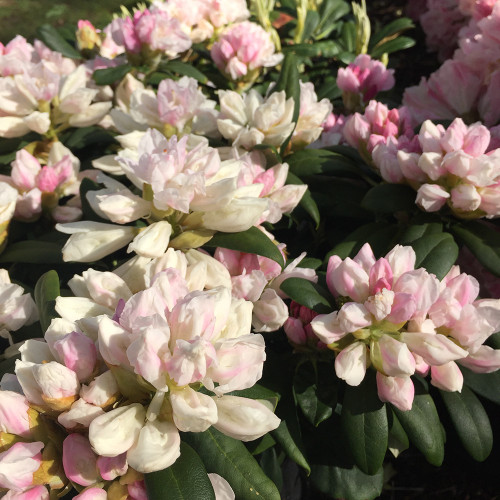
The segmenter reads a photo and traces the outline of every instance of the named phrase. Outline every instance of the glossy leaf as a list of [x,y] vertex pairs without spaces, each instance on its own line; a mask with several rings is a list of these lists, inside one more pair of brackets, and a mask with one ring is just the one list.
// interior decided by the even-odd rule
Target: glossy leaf
[[270,448],[263,452],[259,462],[262,469],[266,474],[274,483],[280,492],[283,485],[283,477],[281,468],[275,448]]
[[389,23],[384,26],[370,37],[369,50],[375,48],[383,41],[387,38],[392,37],[397,34],[409,29],[414,28],[414,24],[412,20],[408,18],[404,17],[395,20]]
[[443,225],[440,223],[424,223],[422,224],[413,224],[408,227],[401,235],[399,239],[400,244],[406,245],[423,237],[427,235],[441,233],[443,232]]
[[38,311],[40,324],[43,332],[45,332],[53,318],[58,317],[58,315],[55,310],[55,300],[60,294],[59,276],[55,270],[51,270],[41,276],[36,284],[34,292],[34,296]]
[[203,246],[213,248],[220,247],[247,253],[252,253],[269,258],[277,262],[283,267],[284,263],[282,255],[276,245],[261,231],[257,227],[252,227],[246,231],[237,233],[227,233],[219,232],[215,234],[211,240]]
[[428,234],[412,242],[411,245],[415,251],[416,257],[415,269],[422,267],[426,269],[429,273],[435,274],[438,279],[442,279],[448,272],[458,257],[458,247],[451,235],[447,233],[437,233],[433,234]]
[[305,279],[296,277],[292,277],[283,281],[280,287],[280,289],[284,292],[293,300],[301,305],[305,306],[319,313],[328,313],[333,310],[328,298],[328,292],[318,285]]
[[500,278],[500,234],[492,228],[479,222],[474,221],[468,223],[452,225],[451,232],[458,237],[460,241],[466,245],[476,257],[483,266]]
[[367,373],[361,384],[355,387],[347,385],[342,405],[341,422],[350,451],[357,466],[363,473],[371,475],[376,474],[382,466],[388,444],[388,422],[385,404],[381,402],[377,395],[376,386],[374,377]]
[[163,66],[162,67],[166,70],[176,73],[183,76],[187,76],[195,79],[202,84],[206,84],[208,81],[208,77],[192,65],[181,61],[172,60]]
[[500,405],[500,371],[483,374],[474,372],[462,366],[460,368],[464,377],[464,384],[471,388],[474,392],[487,399],[495,403]]
[[[318,228],[320,221],[320,213],[317,205],[308,188],[304,194],[299,204],[312,218],[316,225],[316,229]],[[287,184],[301,185],[304,184],[298,177],[293,174],[289,172],[287,176],[286,183]]]
[[361,203],[363,207],[374,212],[381,213],[392,213],[400,211],[412,211],[416,210],[415,201],[416,192],[408,186],[397,184],[380,184],[370,189],[364,198]]
[[438,466],[442,464],[444,457],[444,439],[438,414],[432,397],[428,394],[416,394],[410,411],[402,411],[394,407],[394,411],[398,419],[406,433],[410,441],[425,457],[427,461],[433,465]]
[[67,42],[55,28],[49,24],[44,24],[37,29],[38,38],[42,40],[49,48],[55,51],[60,52],[63,56],[74,59],[82,59],[81,55],[71,44]]
[[11,244],[7,248],[0,256],[0,263],[12,262],[17,263],[42,264],[60,264],[63,262],[62,257],[62,245],[58,243],[54,242],[34,240],[26,240]]
[[390,405],[385,405],[388,413],[389,431],[388,448],[395,457],[396,457],[402,452],[409,448],[409,440],[407,435],[398,419],[395,414]]
[[304,24],[304,28],[302,33],[302,37],[301,41],[303,42],[308,40],[311,36],[317,27],[320,21],[320,17],[317,11],[312,10],[308,10],[306,14],[306,18]]
[[456,431],[464,447],[471,456],[478,461],[483,461],[488,457],[491,452],[493,444],[493,434],[489,418],[483,406],[479,400],[467,386],[463,386],[461,393],[455,392],[440,391],[441,396],[447,409]]
[[167,491],[169,500],[191,500],[195,498],[201,500],[215,500],[215,494],[202,461],[196,452],[185,442],[180,443],[181,456],[168,468],[155,472],[145,474],[144,479],[149,500],[164,500]]
[[293,438],[288,426],[287,420],[282,419],[279,427],[271,432],[272,436],[281,447],[286,454],[288,456],[296,463],[300,466],[309,474],[311,470],[310,466],[307,460],[295,439]]
[[322,422],[332,416],[337,400],[337,383],[338,379],[335,376],[333,367],[331,363],[318,363],[314,365],[309,361],[298,366],[293,381],[293,388],[294,396],[305,417],[312,425],[317,426]]
[[357,176],[357,170],[352,161],[341,154],[321,149],[305,149],[297,152],[287,157],[286,160],[290,167],[290,171],[297,176],[302,177],[318,174],[322,174],[340,176]]
[[92,76],[95,82],[99,85],[110,85],[122,80],[132,69],[132,66],[129,64],[124,64],[119,66],[108,68],[95,70]]
[[335,466],[321,465],[313,465],[311,476],[311,481],[318,490],[331,498],[347,500],[371,500],[376,498],[381,494],[384,480],[382,467],[375,475],[369,475],[365,474],[355,466],[351,468],[343,468]]
[[311,57],[335,57],[341,52],[342,48],[335,40],[325,40],[309,44],[310,43],[296,44],[281,47],[284,54],[294,54],[298,57],[306,58]]
[[274,483],[267,477],[251,454],[246,448],[241,441],[228,437],[211,427],[206,432],[190,433],[182,433],[182,439],[195,449],[202,459],[207,471],[219,474],[229,482],[237,498],[243,500],[280,500],[280,495]]
[[411,38],[402,36],[392,39],[379,45],[372,50],[371,53],[372,58],[380,58],[385,53],[389,54],[398,51],[404,50],[411,47],[415,45],[415,40]]

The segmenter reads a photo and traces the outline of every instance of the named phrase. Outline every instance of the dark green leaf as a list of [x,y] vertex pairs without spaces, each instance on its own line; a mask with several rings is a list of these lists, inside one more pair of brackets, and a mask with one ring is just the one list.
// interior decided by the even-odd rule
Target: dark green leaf
[[58,315],[55,310],[55,300],[60,294],[59,276],[55,270],[51,270],[41,276],[35,287],[34,295],[39,315],[40,324],[43,332],[45,332],[49,325],[52,319],[58,317]]
[[315,57],[321,57],[330,58],[334,57],[341,52],[342,49],[336,41],[330,40],[323,41],[317,42],[310,44],[305,43],[303,44],[295,44],[283,47],[282,50],[285,55],[294,54],[298,57],[304,58]]
[[332,307],[327,297],[329,296],[328,292],[315,283],[302,278],[292,277],[282,281],[280,288],[284,292],[293,300],[301,305],[305,306],[319,313],[328,313],[332,311]]
[[313,10],[308,10],[306,14],[306,18],[304,24],[304,28],[302,33],[302,37],[301,41],[303,42],[308,40],[311,36],[315,30],[319,23],[320,19],[318,12]]
[[394,412],[411,442],[425,457],[429,463],[436,466],[440,466],[444,458],[444,437],[441,428],[441,423],[432,397],[428,394],[416,394],[410,411],[404,411],[394,408]]
[[312,465],[311,481],[318,490],[331,498],[347,500],[371,500],[376,498],[381,494],[384,481],[382,468],[374,475],[366,475],[355,466],[349,469],[334,466],[320,465]]
[[363,199],[361,203],[363,207],[369,210],[380,213],[392,213],[400,211],[412,211],[416,209],[415,200],[416,194],[414,190],[408,186],[397,184],[380,184],[370,189]]
[[478,461],[484,461],[489,455],[492,449],[493,443],[493,434],[488,416],[483,406],[479,400],[467,386],[464,386],[461,393],[455,392],[440,391],[441,396],[447,409],[456,431],[464,447],[473,458]]
[[63,56],[74,59],[81,59],[81,55],[72,45],[68,43],[54,27],[49,24],[44,24],[37,29],[37,35],[48,47],[55,51],[60,52]]
[[282,419],[279,427],[271,432],[272,436],[290,458],[305,470],[309,474],[311,470],[310,466],[300,448],[291,434],[286,421]]
[[423,224],[417,224],[409,226],[402,234],[399,239],[399,244],[405,245],[417,240],[425,235],[441,233],[443,232],[443,225],[440,223],[425,223]]
[[343,402],[341,416],[341,422],[350,451],[356,464],[363,473],[371,475],[377,474],[382,466],[388,443],[388,422],[385,404],[381,402],[377,395],[375,379],[374,374],[367,373],[361,384],[355,387],[347,385]]
[[491,373],[476,373],[462,366],[460,368],[464,376],[464,383],[479,395],[495,403],[500,405],[500,371],[496,371]]
[[34,240],[26,240],[10,244],[5,251],[0,256],[0,263],[11,262],[37,264],[59,264],[63,262],[62,257],[62,245],[53,242]]
[[246,231],[237,233],[225,233],[219,232],[215,234],[211,240],[203,245],[211,248],[220,247],[247,253],[252,253],[269,258],[277,262],[283,267],[284,264],[282,255],[276,245],[261,231],[255,227],[252,227]]
[[[311,217],[316,224],[316,229],[318,228],[320,221],[320,213],[318,207],[308,188],[302,197],[300,201],[300,205]],[[304,185],[304,184],[298,177],[293,174],[289,172],[287,176],[286,184]]]
[[302,411],[307,419],[312,425],[317,426],[332,415],[337,399],[337,379],[334,375],[334,371],[333,366],[329,363],[321,363],[315,366],[310,362],[300,364],[295,374],[293,382],[293,389],[295,398]]
[[469,248],[483,266],[500,278],[500,233],[491,228],[487,225],[477,221],[473,221],[466,223],[453,225],[450,230],[455,235]]
[[21,358],[21,357],[20,353],[18,355],[7,358],[0,361],[0,379],[4,374],[9,373],[14,373],[15,369],[15,364],[16,360]]
[[275,448],[270,448],[263,452],[259,462],[263,471],[275,484],[279,491],[281,491],[283,484],[283,477],[280,464],[277,455]]
[[253,399],[261,399],[270,401],[275,407],[281,395],[259,384],[255,384],[251,387],[246,389],[233,391],[227,394],[231,395]]
[[357,177],[358,171],[352,160],[340,154],[322,149],[307,149],[296,152],[292,155],[286,157],[286,161],[289,165],[290,171],[298,177],[302,177],[320,174]]
[[415,269],[422,267],[426,269],[429,273],[435,274],[438,279],[442,279],[448,272],[458,257],[458,247],[451,235],[447,233],[437,233],[433,234],[428,234],[412,242],[411,245],[415,251],[416,257]]
[[379,30],[371,36],[369,44],[369,51],[375,47],[383,40],[388,37],[392,37],[397,34],[409,29],[414,28],[414,24],[412,20],[408,18],[403,17],[395,20],[391,22],[384,26]]
[[380,255],[386,248],[387,244],[391,237],[395,234],[396,230],[395,226],[384,222],[377,222],[363,225],[351,233],[340,243],[335,246],[327,255],[325,259],[326,264],[331,255],[337,255],[344,259],[347,257],[354,257],[361,248],[366,242],[370,243],[375,255]]
[[392,453],[396,458],[400,453],[409,448],[409,440],[407,435],[398,419],[395,414],[390,405],[386,405],[387,412],[388,412],[389,430],[388,448]]
[[118,81],[120,81],[132,70],[132,66],[129,64],[124,64],[119,66],[108,68],[95,70],[92,77],[98,85],[111,85]]
[[346,52],[353,53],[356,47],[356,24],[352,21],[348,21],[343,24],[342,29],[342,39]]
[[342,17],[350,12],[349,4],[341,0],[324,0],[320,5],[319,9],[320,17],[320,22],[316,29],[316,38],[325,38],[336,26],[335,22]]
[[253,456],[258,455],[262,453],[266,450],[276,445],[276,441],[272,437],[270,434],[265,434],[262,438],[251,441],[246,443],[246,446]]
[[165,69],[183,76],[187,76],[195,79],[202,84],[206,84],[208,81],[208,77],[192,65],[181,61],[173,60],[168,62],[162,67]]
[[155,472],[145,474],[144,478],[147,494],[149,500],[164,500],[168,491],[168,500],[191,500],[196,498],[198,500],[215,500],[215,494],[202,461],[198,455],[188,444],[181,442],[180,448],[181,454],[179,458],[168,468]]
[[378,46],[371,51],[371,57],[376,59],[381,57],[385,53],[389,54],[398,51],[404,50],[411,47],[415,45],[415,40],[411,38],[403,36],[390,40]]
[[[211,427],[205,432],[182,433],[182,439],[193,447],[201,457],[208,472],[213,472],[220,475],[229,482],[237,498],[243,500],[280,500],[280,495],[275,485],[264,473],[256,461],[241,441],[228,437]],[[191,499],[197,498],[195,494]]]
[[114,137],[110,132],[99,127],[91,126],[93,127],[83,127],[72,130],[71,135],[64,141],[64,145],[72,151],[86,148],[91,145],[98,144],[101,148],[114,142]]

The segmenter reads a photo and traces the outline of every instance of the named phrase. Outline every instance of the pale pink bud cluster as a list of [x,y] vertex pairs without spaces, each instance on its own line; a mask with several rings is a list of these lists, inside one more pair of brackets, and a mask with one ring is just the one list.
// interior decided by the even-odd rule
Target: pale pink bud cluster
[[224,31],[213,45],[211,51],[211,56],[214,62],[220,70],[234,80],[238,80],[246,78],[252,81],[255,77],[254,73],[264,67],[273,67],[280,63],[283,58],[283,54],[276,54],[274,44],[269,33],[264,30],[260,25],[247,21],[245,21],[231,26]]
[[[16,204],[16,208],[14,216],[18,219],[31,221],[40,217],[44,211],[57,220],[59,216],[59,212],[62,208],[58,203],[61,198],[78,193],[79,181],[77,177],[80,162],[70,151],[59,143],[54,143],[49,154],[47,164],[42,165],[37,158],[24,149],[19,150],[16,154],[16,158],[12,163],[11,176],[0,176],[2,180],[17,190],[19,194]],[[71,208],[71,220],[77,220],[81,214],[81,209],[73,204]]]
[[427,79],[423,78],[420,85],[406,89],[403,102],[408,108],[416,121],[420,123],[427,119],[435,120],[452,119],[458,116],[470,121],[476,117],[481,118],[487,126],[495,125],[500,118],[498,93],[497,89],[500,78],[498,32],[500,16],[500,5],[496,1],[493,5],[484,3],[484,12],[490,13],[478,21],[474,20],[460,32],[459,49],[454,52],[453,58],[448,60]]
[[221,113],[217,123],[219,131],[224,138],[231,140],[233,146],[240,146],[246,149],[252,149],[255,145],[264,144],[279,147],[293,131],[295,125],[293,121],[294,102],[292,98],[287,99],[284,91],[276,92],[264,99],[256,90],[252,89],[246,94],[241,95],[233,91],[220,91],[219,96]]
[[496,371],[500,366],[500,352],[482,344],[500,326],[500,300],[477,300],[479,287],[475,278],[461,273],[456,265],[441,282],[433,275],[422,269],[414,269],[416,255],[411,247],[397,246],[384,257],[376,260],[369,245],[365,244],[354,258],[342,259],[335,255],[330,258],[327,271],[327,284],[330,291],[342,305],[338,311],[317,316],[310,322],[314,333],[336,353],[335,368],[337,376],[353,386],[359,385],[364,378],[367,369],[371,364],[377,371],[377,383],[379,396],[382,401],[388,401],[404,411],[411,408],[415,390],[410,377],[415,373],[426,374],[430,368],[432,384],[447,391],[461,391],[463,378],[455,360],[478,372]]
[[184,33],[178,20],[169,16],[166,12],[159,10],[152,11],[145,9],[135,11],[133,15],[115,19],[110,25],[103,30],[110,39],[108,47],[105,38],[101,51],[102,56],[116,55],[126,51],[130,55],[140,54],[146,47],[153,51],[164,53],[170,57],[174,58],[191,47],[191,39]]
[[139,130],[145,130],[149,127],[157,128],[168,136],[175,134],[179,136],[191,133],[211,136],[217,133],[215,102],[206,98],[193,78],[185,76],[176,81],[169,79],[162,80],[158,87],[157,93],[150,89],[145,89],[143,84],[128,74],[117,90],[118,107],[112,109],[110,114],[117,129],[123,134],[129,133]]
[[[426,211],[432,212],[440,210],[446,204],[458,217],[476,218],[485,216],[489,218],[500,216],[500,172],[497,159],[500,150],[496,149],[487,153],[491,140],[490,131],[478,122],[469,126],[465,125],[461,118],[456,118],[447,129],[428,121],[424,122],[416,139],[419,149],[411,151],[400,144],[394,144],[393,148],[377,145],[373,151],[372,156],[384,179],[393,182],[406,181],[417,190],[416,203]],[[391,175],[387,175],[387,158],[390,158]]]
[[332,111],[321,125],[323,130],[319,138],[315,142],[311,143],[308,147],[316,149],[320,149],[335,145],[344,144],[345,142],[343,135],[343,129],[347,118],[343,115],[335,115]]
[[382,62],[372,59],[368,54],[360,54],[345,68],[339,68],[337,78],[337,86],[345,93],[351,93],[359,96],[362,103],[367,103],[375,97],[379,92],[389,90],[395,85],[394,75],[394,70],[388,70]]
[[311,345],[314,347],[319,347],[323,344],[314,333],[310,323],[318,314],[312,310],[293,301],[290,303],[290,315],[284,324],[283,327],[289,341],[294,345],[300,346]]

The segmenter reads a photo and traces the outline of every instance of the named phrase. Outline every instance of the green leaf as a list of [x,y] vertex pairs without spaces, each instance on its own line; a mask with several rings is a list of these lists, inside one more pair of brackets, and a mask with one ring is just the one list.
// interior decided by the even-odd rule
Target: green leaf
[[399,454],[409,448],[409,440],[407,435],[398,419],[390,405],[385,405],[388,413],[389,431],[388,448],[395,457],[399,456]]
[[384,482],[383,471],[382,467],[375,475],[366,475],[355,466],[348,469],[335,466],[321,465],[312,465],[311,482],[319,491],[332,498],[347,500],[371,500],[376,498],[381,494]]
[[485,398],[495,403],[500,405],[500,371],[496,371],[491,373],[476,373],[462,366],[460,368],[464,376],[464,383],[476,393]]
[[206,75],[205,75],[191,64],[185,63],[180,61],[172,60],[161,66],[163,70],[164,69],[178,74],[183,76],[187,76],[196,79],[199,83],[205,84],[209,81]]
[[381,213],[392,213],[400,211],[413,211],[416,209],[415,200],[416,194],[414,190],[408,186],[399,184],[380,184],[370,189],[362,200],[361,205],[365,208],[374,212]]
[[494,230],[487,225],[477,221],[452,225],[450,231],[462,242],[469,248],[483,266],[500,278],[500,233]]
[[394,20],[383,27],[371,36],[369,44],[369,51],[376,47],[379,43],[385,39],[385,38],[392,37],[397,34],[409,29],[414,28],[414,24],[412,20],[408,18],[405,17]]
[[329,35],[332,30],[336,28],[336,21],[350,12],[349,4],[340,0],[323,0],[319,8],[320,18],[320,22],[315,30],[316,38],[323,38]]
[[171,500],[215,500],[215,494],[205,468],[202,461],[196,452],[185,442],[181,442],[180,447],[181,455],[170,467],[156,472],[145,474],[144,478],[147,494],[149,500],[164,500],[168,491],[168,499]]
[[429,273],[435,274],[438,279],[443,279],[457,259],[459,249],[452,236],[447,233],[437,233],[433,234],[428,234],[410,243],[416,254],[416,258],[415,269],[422,267],[426,269]]
[[381,44],[374,48],[371,52],[371,57],[377,59],[381,57],[385,53],[389,54],[398,51],[404,50],[411,47],[415,45],[415,40],[411,38],[403,36],[393,39]]
[[7,358],[0,361],[0,379],[4,374],[9,373],[14,373],[15,369],[15,363],[17,359],[21,359],[21,355],[19,353],[18,355]]
[[259,384],[255,384],[251,387],[246,389],[240,390],[232,391],[226,394],[230,395],[248,398],[253,399],[259,399],[266,400],[272,403],[275,408],[280,398],[279,394]]
[[0,263],[14,262],[18,263],[41,264],[59,264],[63,262],[62,257],[62,245],[55,242],[42,241],[36,240],[26,240],[10,244],[5,251],[0,256]]
[[294,54],[298,57],[303,58],[321,57],[330,58],[337,56],[342,50],[340,46],[336,41],[330,40],[326,40],[313,43],[295,44],[282,47],[282,52],[287,55],[290,54]]
[[343,24],[341,37],[346,51],[350,53],[354,53],[356,46],[356,24],[352,21],[348,21]]
[[361,384],[355,387],[347,385],[342,406],[341,419],[342,427],[345,433],[345,437],[356,465],[363,473],[371,475],[377,474],[382,466],[388,444],[388,422],[385,404],[381,402],[377,395],[375,379],[374,374],[367,373]]
[[441,423],[432,397],[428,394],[416,394],[413,403],[411,410],[405,411],[393,408],[396,415],[411,442],[425,457],[427,461],[433,465],[438,466],[442,464],[444,457],[444,437],[441,428]]
[[54,27],[49,24],[44,24],[37,29],[37,35],[49,48],[62,54],[63,56],[74,59],[82,59],[81,55],[72,45],[68,43]]
[[132,66],[129,64],[124,64],[119,66],[108,68],[95,70],[92,76],[95,82],[99,85],[111,85],[118,81],[120,81],[132,70]]
[[[316,229],[318,228],[320,221],[320,213],[317,205],[311,194],[310,190],[307,189],[301,199],[299,204],[312,218],[316,225]],[[293,174],[289,172],[286,180],[286,184],[302,185],[304,184],[298,177]]]
[[306,458],[290,432],[287,421],[282,419],[279,427],[271,432],[271,435],[284,451],[292,460],[306,471],[309,476],[311,470],[310,466]]
[[284,265],[283,257],[278,248],[264,233],[255,227],[252,227],[246,231],[237,233],[227,233],[219,232],[215,234],[211,240],[203,246],[213,248],[220,247],[247,253],[252,253],[269,258],[279,263],[282,268]]
[[293,388],[294,396],[304,415],[312,425],[317,426],[326,419],[330,418],[337,401],[337,380],[331,363],[321,363],[314,366],[310,361],[299,365],[294,376],[293,383]]
[[288,295],[294,301],[315,311],[322,314],[331,312],[333,309],[327,297],[329,296],[328,292],[315,283],[302,278],[294,277],[283,280],[279,288]]
[[[188,443],[195,449],[202,459],[208,472],[213,472],[220,475],[229,482],[237,498],[243,500],[280,500],[280,495],[275,485],[264,473],[256,461],[241,441],[228,437],[211,427],[205,432],[182,433],[182,440]],[[198,499],[197,494],[190,499]]]
[[376,222],[363,225],[348,235],[342,242],[338,244],[329,252],[325,258],[326,264],[331,255],[337,255],[343,259],[347,257],[354,257],[365,243],[369,243],[376,256],[386,252],[388,244],[398,229],[394,225],[383,222]]
[[493,444],[493,434],[488,416],[482,404],[472,391],[466,386],[464,386],[461,393],[455,392],[440,391],[441,396],[447,409],[453,424],[464,447],[471,456],[478,461],[483,461],[488,457],[491,452]]
[[426,235],[432,234],[443,233],[443,225],[440,223],[424,223],[422,224],[418,224],[410,225],[403,233],[398,239],[400,244],[406,245],[421,238]]
[[55,310],[55,300],[60,294],[59,276],[55,270],[51,270],[41,276],[35,285],[34,296],[38,311],[40,324],[44,333],[49,326],[52,319],[58,317],[58,315]]
[[289,164],[290,172],[299,177],[304,177],[317,174],[358,177],[358,170],[352,160],[340,154],[322,149],[305,149],[286,157],[286,162]]
[[[294,111],[292,121],[297,122],[300,109],[300,92],[299,75],[297,67],[297,62],[294,55],[291,52],[285,55],[279,78],[272,90],[272,93],[281,91],[285,91],[286,97],[294,99]],[[285,143],[281,148],[285,149],[286,145]]]
[[308,40],[311,36],[315,30],[319,23],[320,17],[317,11],[312,10],[308,10],[306,14],[306,18],[304,24],[304,28],[302,33],[302,37],[301,41],[303,42]]
[[275,448],[269,448],[263,452],[259,462],[263,471],[274,483],[277,487],[280,492],[283,485],[283,477],[281,468]]

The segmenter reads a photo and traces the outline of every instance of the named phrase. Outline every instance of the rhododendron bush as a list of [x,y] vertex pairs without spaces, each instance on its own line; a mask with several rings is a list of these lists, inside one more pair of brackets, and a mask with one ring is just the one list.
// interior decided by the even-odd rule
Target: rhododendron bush
[[[41,26],[38,39],[29,41],[20,34],[0,48],[0,429],[0,495],[7,499],[183,499],[378,498],[402,454],[409,448],[438,468],[455,440],[478,463],[487,459],[493,448],[492,415],[500,399],[500,107],[498,98],[500,1],[410,1],[407,17],[381,18],[364,5],[340,0],[153,0],[119,12],[107,26],[94,26],[91,19],[63,29]],[[410,86],[399,82],[418,29],[435,71],[419,74]]]

